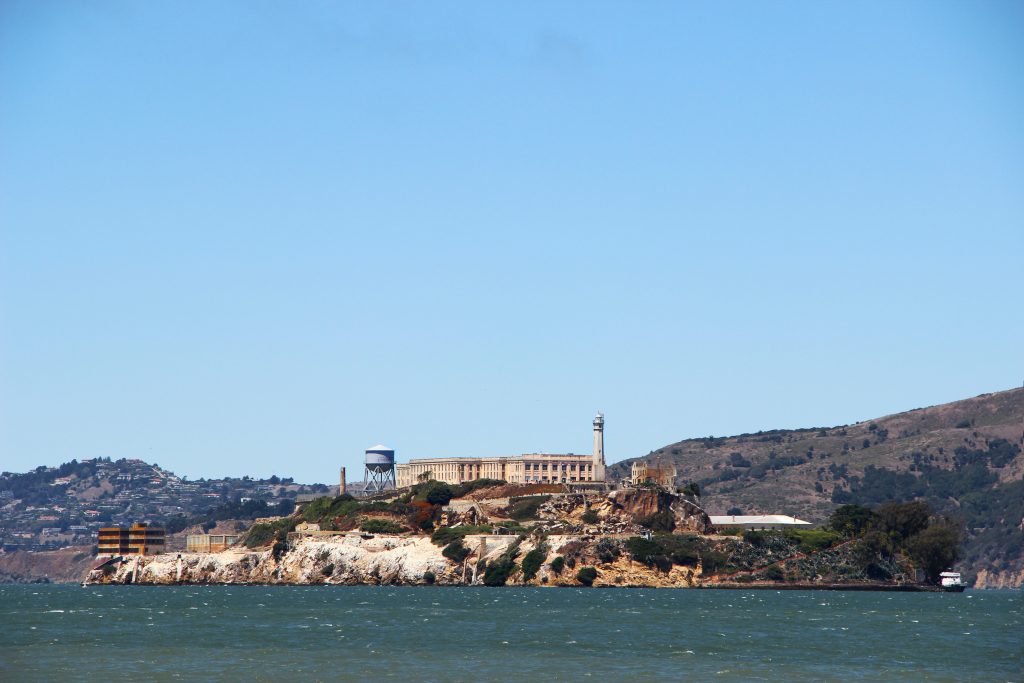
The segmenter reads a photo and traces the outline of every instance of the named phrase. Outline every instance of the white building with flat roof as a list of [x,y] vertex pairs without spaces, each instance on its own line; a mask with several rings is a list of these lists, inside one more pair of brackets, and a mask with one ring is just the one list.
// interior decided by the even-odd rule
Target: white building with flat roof
[[711,524],[715,527],[727,527],[760,530],[795,528],[808,528],[813,525],[809,522],[786,515],[776,515],[740,515],[710,516]]

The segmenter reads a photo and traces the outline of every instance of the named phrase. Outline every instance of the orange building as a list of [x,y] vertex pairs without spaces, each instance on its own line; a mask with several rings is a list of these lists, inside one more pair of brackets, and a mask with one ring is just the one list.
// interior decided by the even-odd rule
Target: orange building
[[101,528],[98,532],[98,555],[129,555],[133,554],[142,555],[158,554],[163,552],[165,544],[165,529],[157,527],[150,527],[144,524],[135,524],[128,528],[118,527],[111,527]]

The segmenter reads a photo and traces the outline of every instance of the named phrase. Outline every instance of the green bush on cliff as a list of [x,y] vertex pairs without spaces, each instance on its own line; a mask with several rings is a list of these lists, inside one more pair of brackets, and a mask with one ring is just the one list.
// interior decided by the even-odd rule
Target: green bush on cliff
[[347,494],[335,498],[325,497],[318,498],[306,504],[302,511],[302,518],[307,522],[315,523],[325,519],[332,519],[336,517],[344,517],[368,505],[359,501]]
[[841,540],[842,536],[837,532],[828,530],[816,529],[793,529],[787,531],[785,535],[790,540],[798,543],[801,551],[805,553],[817,552],[831,547]]
[[382,519],[365,519],[360,524],[360,529],[365,532],[370,533],[393,534],[403,533],[404,529],[402,526],[390,520]]
[[716,574],[726,566],[729,560],[729,556],[723,552],[711,550],[701,554],[701,564],[703,574],[707,575]]
[[615,561],[621,554],[621,549],[617,540],[607,537],[599,539],[594,552],[602,563],[610,563]]
[[295,528],[296,518],[288,517],[270,522],[253,525],[246,534],[244,545],[249,548],[255,548],[269,545],[272,541],[283,542],[287,539],[287,534]]
[[246,547],[251,548],[261,547],[270,543],[274,538],[274,530],[271,524],[261,523],[253,526],[248,533],[245,542]]
[[556,556],[549,564],[549,566],[553,572],[557,575],[561,574],[564,568],[565,564],[565,560],[563,556]]
[[444,548],[441,554],[448,559],[456,563],[462,563],[471,551],[464,545],[461,539],[456,539]]
[[628,539],[625,543],[626,550],[634,560],[649,566],[653,564],[653,558],[663,554],[663,550],[661,546],[653,540],[649,540],[639,536],[635,536]]
[[535,549],[527,553],[522,562],[522,568],[524,580],[528,581],[534,578],[545,560],[546,553],[539,549]]
[[582,514],[581,518],[584,523],[589,524],[594,524],[598,523],[599,519],[597,512],[593,510],[587,510]]
[[504,586],[512,573],[516,567],[514,560],[503,556],[493,562],[489,563],[484,574],[483,584],[491,587]]
[[591,586],[597,578],[598,574],[597,570],[593,567],[583,567],[576,573],[576,579],[585,586]]
[[517,521],[521,521],[537,519],[539,507],[551,498],[547,495],[542,495],[538,496],[530,496],[521,498],[514,501],[508,508],[508,516]]
[[488,534],[492,533],[492,527],[489,525],[462,525],[451,527],[443,527],[436,530],[431,536],[431,541],[435,544],[441,546],[445,546],[456,540],[464,539],[465,535],[476,534]]
[[518,539],[509,546],[498,559],[491,562],[487,565],[483,581],[486,586],[503,586],[517,567],[515,560],[519,553],[519,545],[522,539]]

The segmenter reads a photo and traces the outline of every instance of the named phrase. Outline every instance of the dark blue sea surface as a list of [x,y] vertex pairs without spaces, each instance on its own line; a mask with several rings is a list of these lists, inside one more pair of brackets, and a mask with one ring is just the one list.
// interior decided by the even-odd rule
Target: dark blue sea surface
[[1024,681],[1024,593],[981,591],[953,594],[713,590],[334,587],[179,586],[175,587],[0,586],[0,681],[128,681],[153,680],[343,681],[354,680],[439,681],[544,681],[549,680],[696,681]]

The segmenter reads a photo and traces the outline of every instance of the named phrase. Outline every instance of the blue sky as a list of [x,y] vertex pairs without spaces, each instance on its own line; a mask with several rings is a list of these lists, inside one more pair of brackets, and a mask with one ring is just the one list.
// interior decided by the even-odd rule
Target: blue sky
[[605,411],[609,461],[638,455],[681,438],[844,423],[1017,386],[1024,380],[1024,5],[1013,2],[461,3],[5,2],[0,5],[0,469],[14,471],[94,456],[140,457],[191,477],[249,474],[333,482],[338,465],[359,469],[363,449],[382,441],[408,457],[590,450],[590,418]]

